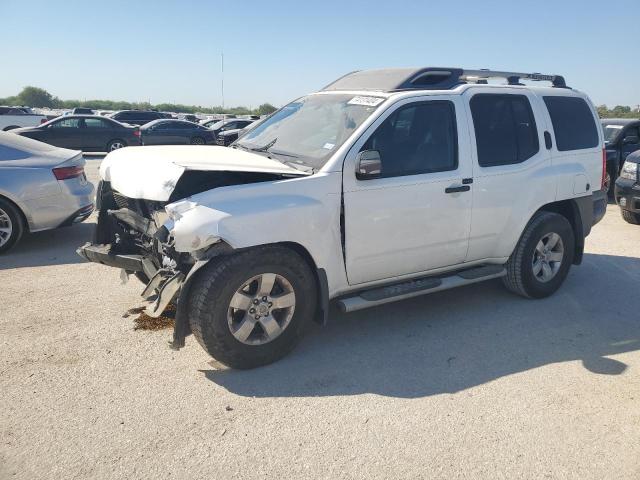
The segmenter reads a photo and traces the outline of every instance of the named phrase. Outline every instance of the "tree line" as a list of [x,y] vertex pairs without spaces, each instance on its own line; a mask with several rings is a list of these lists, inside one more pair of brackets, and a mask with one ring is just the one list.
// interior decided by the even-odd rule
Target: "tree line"
[[[85,101],[75,100],[62,100],[39,87],[27,86],[17,95],[4,98],[0,98],[0,105],[21,105],[33,107],[41,107],[71,109],[77,107],[84,107],[99,110],[155,109],[161,111],[192,113],[210,113],[244,115],[250,114],[263,115],[269,114],[277,109],[267,102],[254,109],[241,106],[228,108],[223,108],[219,106],[213,107],[165,103],[153,105],[147,102],[134,102],[103,100],[89,100]],[[638,108],[633,109],[629,106],[618,105],[611,109],[605,105],[596,107],[600,118],[640,118],[640,112]]]
[[13,106],[19,105],[40,108],[48,108],[71,109],[77,107],[83,107],[98,110],[122,110],[137,109],[142,110],[155,109],[161,111],[188,113],[200,113],[246,115],[250,114],[261,115],[271,114],[277,108],[267,102],[253,110],[243,106],[224,108],[219,106],[209,107],[168,103],[154,104],[147,102],[134,102],[103,100],[62,100],[39,87],[27,86],[17,95],[4,98],[0,98],[0,105]]

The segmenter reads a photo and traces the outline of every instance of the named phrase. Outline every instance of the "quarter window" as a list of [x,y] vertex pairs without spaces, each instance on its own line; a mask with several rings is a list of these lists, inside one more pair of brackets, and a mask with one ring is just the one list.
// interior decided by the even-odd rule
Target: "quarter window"
[[535,155],[539,150],[538,132],[532,110],[529,101],[525,95],[478,94],[471,99],[470,104],[474,124],[479,166],[486,167],[515,164],[523,162]]
[[556,140],[557,148],[560,151],[565,151],[585,149],[597,147],[599,143],[599,139],[595,120],[591,110],[583,98],[575,97],[553,96],[544,96],[544,100],[550,115]]
[[381,124],[360,150],[377,150],[380,154],[382,164],[381,177],[393,177],[456,170],[458,164],[457,153],[457,134],[454,105],[448,101],[433,101],[408,105],[394,112]]

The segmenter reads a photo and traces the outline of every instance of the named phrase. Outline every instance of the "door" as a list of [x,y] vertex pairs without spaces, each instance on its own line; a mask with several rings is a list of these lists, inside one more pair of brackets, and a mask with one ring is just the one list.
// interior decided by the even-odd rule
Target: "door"
[[[502,258],[510,255],[523,227],[533,212],[529,209],[554,200],[556,194],[557,174],[551,175],[546,172],[551,163],[551,153],[545,146],[544,131],[550,130],[539,101],[529,92],[521,90],[514,93],[513,89],[491,88],[492,93],[487,93],[487,88],[468,89],[462,97],[468,100],[465,104],[468,109],[469,128],[473,144],[473,211],[467,261]],[[569,183],[573,190],[573,176]]]
[[627,156],[640,148],[640,127],[636,126],[632,126],[625,129],[623,136],[621,140],[621,158],[620,169]]
[[[403,100],[386,111],[352,147],[345,161],[343,174],[344,190],[345,253],[348,279],[351,285],[428,271],[434,269],[463,263],[467,253],[471,208],[469,146],[461,99],[452,95]],[[360,151],[377,150],[381,161],[381,177],[362,180],[356,178],[356,157]]]
[[118,138],[114,126],[109,122],[99,118],[85,118],[84,123],[85,127],[82,131],[82,140],[83,150],[90,151],[105,151],[108,143],[112,140]]
[[165,145],[171,143],[172,122],[166,121],[157,123],[146,128],[141,128],[142,140],[145,145]]
[[46,142],[52,145],[64,148],[77,149],[82,149],[82,134],[80,130],[85,127],[82,119],[77,117],[70,117],[68,118],[64,118],[52,123],[47,127]]

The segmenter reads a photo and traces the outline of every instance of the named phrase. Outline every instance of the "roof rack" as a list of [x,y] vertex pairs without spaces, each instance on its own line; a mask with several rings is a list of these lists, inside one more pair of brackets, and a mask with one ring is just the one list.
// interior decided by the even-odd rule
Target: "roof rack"
[[563,77],[558,75],[496,71],[486,69],[472,70],[457,68],[448,68],[428,67],[419,69],[409,68],[400,68],[358,71],[347,74],[326,86],[323,90],[366,90],[390,92],[417,89],[423,90],[427,89],[434,90],[450,89],[462,84],[471,83],[485,84],[489,78],[505,78],[508,85],[521,85],[520,80],[547,81],[557,88],[568,88]]

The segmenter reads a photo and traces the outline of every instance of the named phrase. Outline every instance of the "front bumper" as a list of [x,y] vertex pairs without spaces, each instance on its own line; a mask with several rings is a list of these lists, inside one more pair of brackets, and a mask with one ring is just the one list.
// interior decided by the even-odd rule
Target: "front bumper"
[[636,213],[640,213],[640,184],[633,180],[622,178],[618,178],[615,183],[614,194],[616,202],[620,207],[621,209]]

